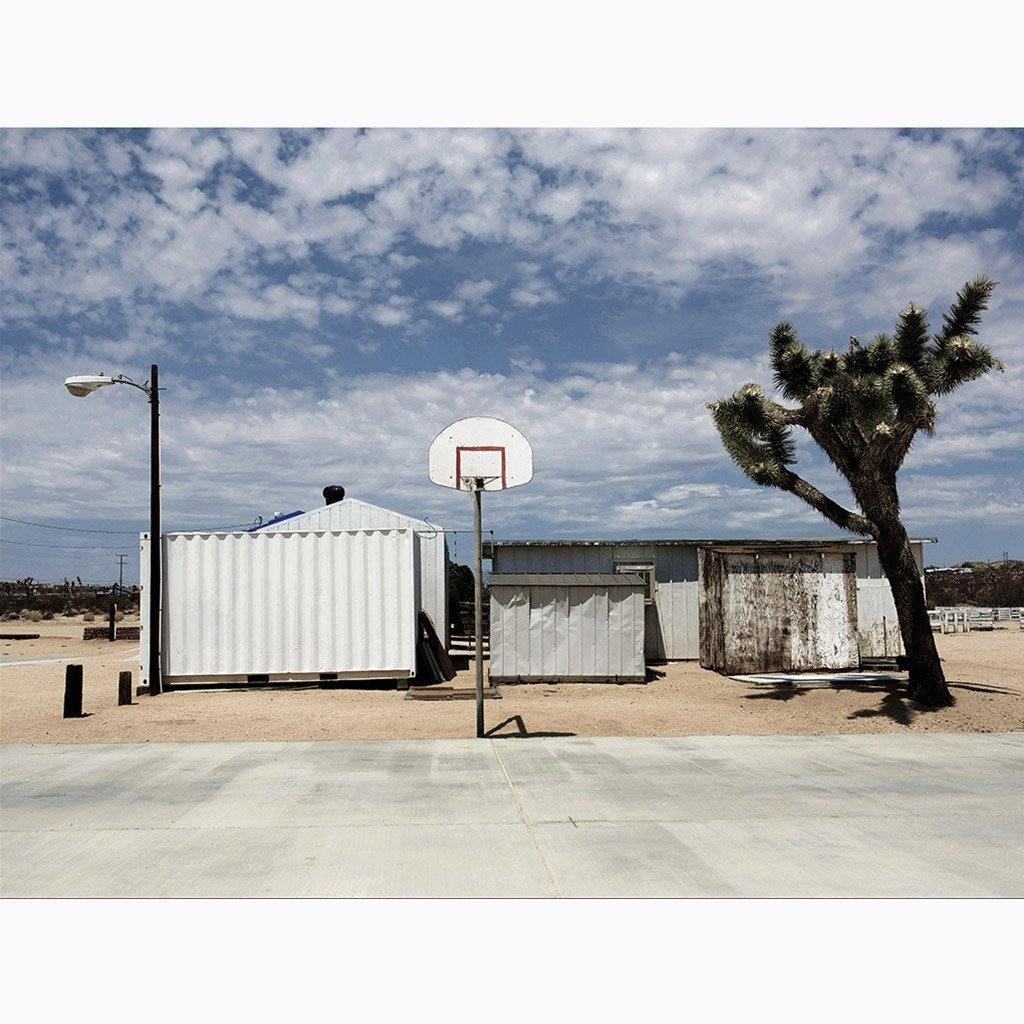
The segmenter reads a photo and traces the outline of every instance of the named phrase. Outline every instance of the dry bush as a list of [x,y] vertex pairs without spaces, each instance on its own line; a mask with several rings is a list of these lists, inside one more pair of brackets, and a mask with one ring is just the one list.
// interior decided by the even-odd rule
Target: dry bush
[[82,616],[83,622],[91,622],[95,621],[96,616],[90,611],[86,611]]
[[22,612],[20,617],[24,620],[32,622],[40,622],[43,618],[43,614],[41,611],[34,609],[30,609]]

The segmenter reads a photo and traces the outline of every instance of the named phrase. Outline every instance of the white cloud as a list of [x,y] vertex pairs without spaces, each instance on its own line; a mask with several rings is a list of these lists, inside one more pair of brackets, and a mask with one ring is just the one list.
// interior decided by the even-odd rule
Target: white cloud
[[410,314],[404,306],[396,302],[385,304],[376,305],[366,310],[366,315],[372,320],[382,326],[391,327],[405,324],[411,319]]
[[[372,303],[386,303],[392,280],[420,262],[407,243],[454,252],[468,242],[508,247],[512,254],[552,263],[574,276],[639,284],[671,298],[731,272],[763,278],[789,311],[901,308],[911,287],[918,302],[969,267],[1007,265],[1008,240],[990,229],[961,228],[954,239],[926,242],[916,233],[929,218],[984,216],[1011,199],[1019,200],[1022,155],[1012,135],[964,132],[910,137],[891,131],[538,131],[434,130],[310,132],[288,151],[277,131],[226,132],[158,131],[143,141],[113,143],[111,134],[5,131],[3,137],[3,170],[33,169],[5,206],[4,263],[8,313],[24,308],[43,313],[87,307],[102,300],[173,299],[216,308],[222,279],[248,272],[255,260],[307,260],[314,245],[348,269],[357,267]],[[512,284],[511,301],[526,307],[557,301],[560,282],[537,278]],[[44,176],[74,170],[72,201],[53,204]],[[480,302],[495,286],[483,278],[457,285],[449,301]],[[153,177],[148,187],[124,172],[133,158]],[[265,195],[244,183],[254,175],[271,186]],[[324,281],[318,311],[337,283]]]
[[[352,494],[453,525],[464,525],[469,512],[463,501],[428,484],[424,461],[429,440],[447,423],[463,415],[492,413],[519,425],[535,445],[535,481],[506,495],[490,511],[492,527],[506,534],[624,534],[641,531],[697,535],[819,535],[831,527],[789,494],[756,488],[729,466],[703,403],[732,389],[751,369],[743,360],[673,359],[645,364],[594,364],[548,381],[527,370],[481,373],[469,370],[327,378],[306,388],[252,388],[245,380],[234,381],[227,397],[205,379],[161,378],[167,388],[164,430],[165,509],[170,526],[236,523],[269,511],[314,504],[325,481],[340,480]],[[65,353],[41,355],[6,378],[3,396],[5,507],[47,518],[109,514],[112,494],[122,515],[145,516],[147,448],[144,405],[119,394],[77,403],[56,385],[72,359]],[[953,514],[961,520],[1012,522],[1021,494],[1002,485],[997,472],[946,477],[907,472],[901,485],[908,516],[915,529],[938,533],[936,520]],[[816,457],[800,469],[841,502],[846,494],[834,472]],[[977,449],[1001,435],[996,423],[974,431]]]
[[464,307],[464,303],[454,300],[444,300],[440,301],[431,301],[427,303],[428,308],[438,316],[449,319],[459,319]]
[[457,299],[467,303],[482,302],[496,287],[496,283],[488,279],[480,279],[478,280],[467,280],[460,283],[454,290],[453,294]]
[[[1024,284],[1015,225],[1004,215],[1001,229],[984,220],[1001,206],[1020,206],[1022,147],[1013,133],[657,131],[338,131],[295,133],[158,131],[141,141],[103,133],[5,131],[0,135],[5,196],[0,254],[4,319],[28,337],[4,368],[4,503],[40,515],[109,514],[110,495],[135,515],[145,509],[145,440],[140,411],[129,402],[72,403],[53,385],[71,364],[121,369],[170,354],[189,372],[169,381],[165,442],[169,515],[214,522],[315,500],[324,480],[339,478],[356,493],[449,522],[464,520],[465,508],[426,483],[421,456],[433,432],[461,413],[492,412],[520,423],[535,442],[539,464],[536,485],[506,495],[495,515],[503,528],[534,532],[663,529],[705,534],[757,524],[759,532],[826,527],[792,497],[754,489],[728,467],[703,405],[749,379],[769,380],[763,362],[689,354],[732,342],[680,325],[682,353],[653,360],[560,364],[569,348],[517,330],[531,311],[573,296],[580,285],[623,283],[644,289],[636,311],[695,292],[706,302],[749,301],[751,281],[796,320],[822,317],[837,328],[884,330],[909,298],[928,306],[935,324],[960,281],[984,269],[1002,281],[983,333],[1009,368],[944,400],[938,436],[920,439],[907,461],[905,506],[925,524],[933,512],[1010,523],[1019,504],[998,476],[1022,450]],[[350,377],[345,351],[371,356],[439,328],[427,314],[455,321],[486,319],[494,337],[506,323],[508,345],[487,360],[494,373],[459,370]],[[274,379],[311,362],[310,387],[259,390],[254,381]],[[832,470],[814,460],[807,471],[842,501]],[[237,372],[239,353],[256,353],[263,373]],[[968,462],[976,475],[956,478],[954,467]],[[587,347],[573,341],[573,358],[587,359]],[[71,441],[53,425],[75,423]],[[341,328],[323,317],[359,318]]]

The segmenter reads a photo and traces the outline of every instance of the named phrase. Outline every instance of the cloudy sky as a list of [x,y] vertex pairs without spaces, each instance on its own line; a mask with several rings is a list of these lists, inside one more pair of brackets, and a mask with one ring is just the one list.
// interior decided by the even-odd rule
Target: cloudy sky
[[[487,523],[498,536],[821,536],[834,531],[796,498],[751,485],[725,458],[703,404],[753,379],[767,383],[766,335],[777,319],[793,319],[806,343],[827,347],[886,330],[909,299],[928,309],[935,324],[961,282],[984,271],[1001,282],[983,332],[1008,369],[943,401],[939,433],[915,446],[900,477],[906,516],[913,532],[941,538],[928,557],[937,564],[1010,552],[1023,557],[1024,137],[1020,131],[222,131],[16,131],[2,137],[2,480],[4,517],[98,529],[137,531],[147,523],[148,418],[143,396],[126,388],[73,400],[60,385],[69,373],[124,372],[144,380],[153,361],[161,368],[165,529],[222,527],[318,504],[324,483],[342,482],[349,494],[461,528],[472,523],[467,498],[432,486],[426,479],[425,450],[439,428],[465,414],[494,414],[519,425],[535,444],[535,483],[487,501]],[[4,521],[2,576],[111,578],[116,550],[135,552],[131,535],[49,531]],[[848,493],[813,449],[803,447],[803,472],[842,501]]]

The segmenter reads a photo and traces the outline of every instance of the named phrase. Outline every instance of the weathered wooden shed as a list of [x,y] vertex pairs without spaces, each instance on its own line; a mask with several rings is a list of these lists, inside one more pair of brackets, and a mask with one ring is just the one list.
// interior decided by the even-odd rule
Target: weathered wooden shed
[[497,574],[490,577],[490,678],[493,683],[562,682],[643,682],[646,678],[644,650],[644,580],[637,574],[609,573],[578,573],[548,574],[531,573],[525,574]]
[[860,666],[857,621],[856,555],[852,552],[823,550],[815,552],[797,549],[752,550],[740,548],[710,547],[700,550],[700,662],[703,667],[729,674],[781,671],[836,670],[856,668]]

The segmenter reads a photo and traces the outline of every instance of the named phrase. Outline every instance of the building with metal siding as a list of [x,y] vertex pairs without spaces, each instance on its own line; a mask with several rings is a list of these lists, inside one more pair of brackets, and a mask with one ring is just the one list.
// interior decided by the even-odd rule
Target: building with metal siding
[[307,512],[296,513],[256,528],[256,532],[285,531],[374,529],[385,528],[411,529],[414,533],[420,577],[420,607],[430,615],[439,636],[446,645],[448,640],[448,600],[447,596],[448,550],[443,527],[357,499],[346,498]]
[[[695,539],[565,540],[516,540],[492,542],[488,547],[494,573],[567,572],[600,572],[631,571],[632,566],[647,564],[653,566],[654,598],[647,604],[645,653],[648,660],[697,660],[700,656],[700,592],[698,550],[716,546],[755,550],[774,549],[847,552],[856,554],[857,621],[860,658],[891,657],[903,653],[895,608],[888,582],[881,572],[875,542],[852,538],[822,538],[798,540],[730,539],[699,538]],[[914,555],[923,568],[923,545],[934,539],[914,539]]]
[[[206,681],[244,681],[253,675],[275,680],[408,678],[415,673],[416,613],[418,602],[418,576],[413,531],[409,529],[247,533],[180,533],[163,535],[162,670],[166,684]],[[148,637],[143,633],[140,654],[143,679],[148,667]],[[141,549],[143,565],[149,561],[149,536],[143,535]],[[149,595],[143,590],[143,603],[148,607]]]
[[654,572],[654,596],[645,604],[645,655],[649,661],[698,659],[699,655],[697,546],[683,542],[607,541],[526,542],[503,541],[492,543],[492,569],[493,573],[613,573],[631,565],[652,565]]
[[644,650],[644,580],[638,575],[615,573],[569,573],[547,574],[530,573],[493,575],[490,580],[490,679],[492,683],[561,682],[643,682],[646,678]]

